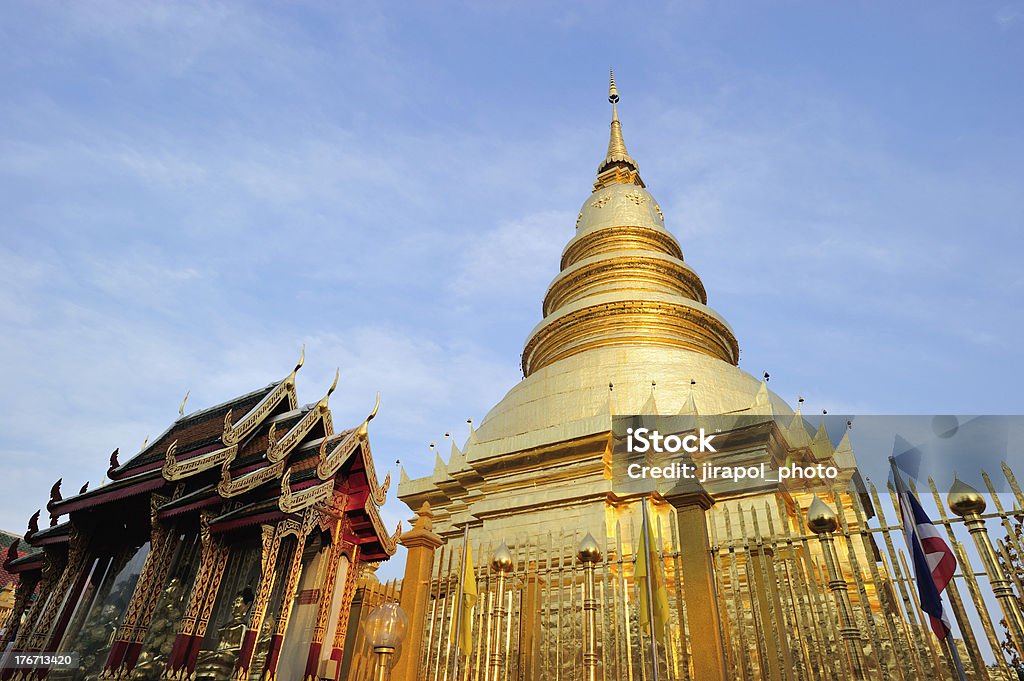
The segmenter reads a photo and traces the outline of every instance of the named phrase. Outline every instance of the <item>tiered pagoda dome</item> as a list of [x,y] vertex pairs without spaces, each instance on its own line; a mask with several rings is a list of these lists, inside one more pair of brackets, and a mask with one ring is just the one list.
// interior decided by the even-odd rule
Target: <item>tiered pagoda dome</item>
[[[707,305],[706,289],[695,271],[685,262],[678,240],[666,229],[663,211],[640,177],[639,168],[626,149],[617,113],[618,91],[612,77],[608,99],[613,105],[610,141],[592,192],[579,211],[575,232],[563,251],[559,273],[550,284],[543,303],[544,317],[526,340],[521,363],[525,378],[488,413],[465,453],[470,460],[608,430],[608,413],[729,413],[751,409],[762,382],[738,368],[739,344],[726,320]],[[793,413],[776,395],[766,397],[774,413]]]

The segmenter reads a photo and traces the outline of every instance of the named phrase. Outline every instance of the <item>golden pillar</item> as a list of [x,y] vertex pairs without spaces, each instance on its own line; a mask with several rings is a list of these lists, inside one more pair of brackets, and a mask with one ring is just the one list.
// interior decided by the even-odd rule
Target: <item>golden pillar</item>
[[828,586],[833,595],[839,616],[840,634],[844,642],[850,668],[853,678],[859,681],[865,679],[865,668],[859,628],[855,620],[846,582],[841,572],[835,547],[833,533],[839,527],[836,513],[815,495],[807,514],[807,527],[819,537],[829,582]]
[[583,630],[583,655],[584,681],[597,681],[597,665],[598,657],[596,647],[597,632],[596,623],[597,601],[595,597],[595,566],[602,556],[600,548],[593,536],[589,532],[578,547],[577,557],[584,567],[585,574],[583,600],[582,606],[584,615]]
[[433,516],[428,502],[424,502],[417,512],[417,517],[412,528],[400,537],[399,543],[407,548],[407,555],[399,605],[410,619],[410,626],[405,639],[402,653],[395,664],[391,674],[393,681],[416,681],[426,620],[435,552],[445,541],[433,531]]
[[675,506],[679,539],[686,549],[682,551],[680,572],[686,592],[685,609],[686,618],[690,632],[700,632],[700,643],[692,646],[691,657],[693,664],[694,678],[704,681],[726,681],[726,666],[722,636],[721,621],[707,523],[707,512],[713,503],[712,498],[704,492],[668,496],[667,501]]
[[506,578],[513,568],[514,564],[513,557],[504,541],[495,552],[492,561],[492,568],[496,574],[496,590],[493,614],[494,626],[492,639],[494,643],[490,658],[489,673],[488,678],[496,681],[501,680],[505,662],[505,653],[502,644],[503,623],[508,612],[505,604]]
[[985,526],[985,522],[981,515],[986,507],[986,502],[977,490],[955,478],[948,497],[948,504],[951,511],[962,518],[972,537],[984,564],[992,590],[999,602],[1018,654],[1024,657],[1024,618],[1010,582],[1001,568]]

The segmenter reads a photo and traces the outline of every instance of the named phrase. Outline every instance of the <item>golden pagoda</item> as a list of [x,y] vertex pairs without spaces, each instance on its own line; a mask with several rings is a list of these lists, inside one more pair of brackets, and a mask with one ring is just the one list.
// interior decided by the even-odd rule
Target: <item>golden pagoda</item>
[[[447,461],[437,454],[432,475],[411,480],[403,469],[397,496],[417,513],[416,532],[409,534],[406,582],[415,581],[415,594],[403,583],[401,602],[417,626],[413,644],[419,654],[398,662],[393,679],[456,679],[466,668],[519,679],[746,679],[947,678],[951,665],[924,627],[902,550],[896,546],[876,489],[860,479],[848,432],[836,445],[823,424],[815,430],[762,380],[739,368],[739,342],[726,320],[709,306],[703,281],[689,265],[625,143],[617,109],[619,95],[613,74],[608,87],[612,113],[608,148],[543,301],[543,320],[527,335],[522,354],[523,377],[487,415],[461,448],[453,443]],[[719,465],[760,466],[777,475],[668,487],[644,495],[618,487],[613,470],[616,416],[710,418],[716,429],[717,452],[702,459]],[[495,599],[475,609],[476,650],[464,657],[450,643],[466,540],[485,564],[475,566],[478,588]],[[641,502],[650,504],[651,530],[671,607],[662,631],[650,632],[640,571]],[[985,658],[958,599],[971,679],[1011,679],[1006,660]],[[826,481],[780,480],[776,472],[783,467],[821,464],[838,472]],[[513,562],[487,566],[485,558],[500,545],[511,549]],[[977,612],[985,611],[976,577],[965,574]],[[984,634],[992,651],[1002,645],[990,624]],[[514,575],[514,594],[505,588]]]
[[559,271],[543,299],[543,319],[528,336],[522,354],[523,378],[486,416],[461,450],[454,444],[447,464],[438,457],[433,475],[413,481],[403,477],[398,496],[413,509],[428,500],[441,535],[468,522],[480,522],[490,535],[533,533],[574,523],[599,530],[606,509],[614,506],[603,460],[613,414],[763,414],[792,417],[794,411],[762,382],[738,367],[739,344],[727,321],[709,306],[701,278],[685,261],[678,241],[666,227],[664,212],[641,178],[638,164],[627,151],[617,110],[618,92],[612,76],[609,93],[612,110],[610,141],[591,193],[581,207],[572,236],[563,250]]

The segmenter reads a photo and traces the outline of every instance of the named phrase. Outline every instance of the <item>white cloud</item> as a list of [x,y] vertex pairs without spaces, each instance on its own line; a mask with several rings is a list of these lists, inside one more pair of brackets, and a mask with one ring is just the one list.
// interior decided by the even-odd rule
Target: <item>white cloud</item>
[[524,295],[525,291],[542,293],[547,284],[557,274],[560,254],[567,240],[566,235],[576,219],[568,211],[544,211],[506,222],[471,239],[462,253],[460,272],[448,282],[448,287],[455,297],[474,297],[478,299],[511,298],[528,299],[538,303],[540,295]]

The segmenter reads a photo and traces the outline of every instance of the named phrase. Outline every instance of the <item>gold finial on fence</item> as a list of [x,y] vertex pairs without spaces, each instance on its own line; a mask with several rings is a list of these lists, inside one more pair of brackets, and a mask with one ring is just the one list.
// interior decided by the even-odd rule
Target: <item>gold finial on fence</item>
[[984,498],[978,490],[960,480],[956,477],[949,491],[948,504],[951,511],[961,517],[984,512],[986,505]]
[[815,495],[807,514],[807,527],[817,534],[834,532],[838,526],[838,520],[835,511]]
[[587,563],[595,563],[601,560],[602,553],[598,544],[592,534],[588,532],[578,546],[577,553],[577,557],[580,562]]
[[513,558],[509,549],[506,543],[502,542],[495,552],[492,559],[492,567],[499,572],[510,572],[513,568]]

